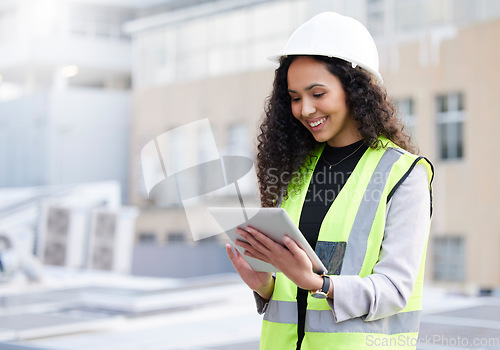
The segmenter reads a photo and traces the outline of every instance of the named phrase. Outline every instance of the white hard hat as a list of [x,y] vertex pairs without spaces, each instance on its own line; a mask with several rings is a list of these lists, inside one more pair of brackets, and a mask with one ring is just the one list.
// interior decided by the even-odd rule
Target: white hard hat
[[332,12],[324,12],[315,16],[296,29],[289,39],[285,46],[278,55],[269,57],[270,60],[277,62],[282,56],[297,55],[316,55],[340,58],[351,63],[353,67],[359,66],[374,75],[380,84],[383,80],[379,70],[379,63],[378,52],[374,40],[366,28],[359,22],[355,19]]

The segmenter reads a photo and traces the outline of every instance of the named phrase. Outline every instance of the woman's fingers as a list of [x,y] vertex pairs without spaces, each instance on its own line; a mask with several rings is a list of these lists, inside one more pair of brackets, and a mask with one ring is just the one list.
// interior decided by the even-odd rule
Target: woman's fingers
[[302,264],[310,263],[309,259],[303,250],[292,239],[287,236],[283,237],[283,244],[278,243],[273,240],[258,230],[250,226],[245,229],[237,229],[237,233],[247,241],[237,240],[236,243],[239,247],[242,247],[245,251],[244,255],[269,263],[277,267],[282,271],[292,265],[296,265],[299,261]]
[[247,242],[251,246],[258,251],[262,253],[266,253],[269,249],[268,244],[270,243],[266,241],[262,238],[268,238],[264,235],[259,232],[249,227],[245,230],[244,230],[240,228],[237,229],[237,233],[243,237]]
[[[268,262],[267,256],[257,249],[255,249],[252,245],[247,242],[240,240],[236,240],[235,243],[237,245],[245,250],[244,254],[253,258],[254,258]],[[237,250],[238,254],[240,253]]]
[[249,251],[245,251],[244,254],[249,257],[253,258],[269,263],[271,263],[268,258],[268,257],[262,254],[253,254]]
[[[247,245],[239,245],[241,246],[251,253],[258,256],[261,254],[267,257],[269,261],[273,260],[280,257],[293,255],[286,245],[285,246],[281,243],[279,243],[270,238],[258,230],[250,226],[245,229],[247,230],[237,229],[240,231],[237,231],[241,236],[247,240]],[[296,245],[294,241],[290,239],[290,245],[294,250],[296,252],[301,249],[301,248]]]
[[229,258],[232,263],[235,267],[236,268],[238,263],[240,263],[243,258],[236,248],[235,250],[234,248],[234,252],[232,247],[230,244],[226,244],[226,251]]
[[264,297],[269,298],[272,293],[272,289],[274,285],[271,286],[272,278],[271,274],[266,272],[258,272],[253,270],[248,263],[239,252],[238,250],[233,247],[229,244],[226,244],[226,250],[229,258],[231,262],[243,280],[252,290],[256,291]]
[[271,239],[261,232],[254,228],[250,226],[248,226],[246,230],[249,233],[257,240],[268,249],[270,249],[276,247],[276,245],[280,245]]
[[[247,267],[248,266],[249,269],[250,267],[241,254],[238,250],[239,249],[234,248],[234,252],[230,244],[226,244],[226,249],[228,256],[234,267],[238,270],[243,267]],[[247,250],[246,250],[244,254],[250,257],[258,259],[267,262],[269,262],[266,256],[262,255],[257,252],[255,254]],[[236,241],[236,243],[240,242],[245,243],[241,241]],[[251,248],[251,247],[249,249],[253,250]]]
[[226,244],[226,251],[228,256],[231,261],[236,257],[236,254],[234,253],[230,244]]
[[302,280],[307,271],[312,273],[312,265],[310,260],[305,253],[297,244],[294,240],[287,236],[283,238],[283,245],[274,241],[261,232],[251,227],[247,227],[246,230],[238,229],[237,233],[247,241],[239,240],[235,241],[237,245],[245,250],[244,255],[269,263],[275,266],[292,280],[300,285],[304,284]]
[[283,238],[283,242],[290,252],[294,255],[300,254],[301,251],[303,251],[297,244],[296,242],[289,237],[288,236],[284,236]]

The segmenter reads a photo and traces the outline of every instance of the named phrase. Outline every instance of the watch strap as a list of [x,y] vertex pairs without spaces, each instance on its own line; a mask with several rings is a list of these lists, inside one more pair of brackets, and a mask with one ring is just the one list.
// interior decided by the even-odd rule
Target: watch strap
[[313,297],[322,299],[327,298],[329,290],[330,284],[330,280],[329,276],[325,275],[320,276],[323,278],[323,284],[321,289],[315,291],[311,291],[311,294]]
[[320,276],[323,278],[323,285],[321,291],[323,293],[328,294],[330,285],[330,280],[329,276],[325,275]]

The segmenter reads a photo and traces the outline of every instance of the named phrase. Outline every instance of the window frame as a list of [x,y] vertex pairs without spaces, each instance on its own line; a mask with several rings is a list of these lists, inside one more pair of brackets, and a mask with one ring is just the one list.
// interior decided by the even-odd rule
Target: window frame
[[[437,149],[438,159],[445,162],[452,161],[460,161],[465,159],[465,136],[464,138],[465,129],[466,115],[464,105],[464,96],[462,92],[453,92],[451,93],[438,94],[435,98],[435,112]],[[445,133],[443,138],[443,129]]]
[[[466,281],[466,238],[462,235],[440,235],[433,237],[432,243],[432,258],[433,262],[432,273],[432,279],[436,282],[462,282]],[[453,249],[453,246],[457,246],[459,249]]]

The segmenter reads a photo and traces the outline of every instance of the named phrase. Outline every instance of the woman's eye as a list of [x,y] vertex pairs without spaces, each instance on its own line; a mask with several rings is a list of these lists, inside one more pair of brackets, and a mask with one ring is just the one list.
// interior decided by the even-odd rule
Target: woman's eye
[[324,92],[322,93],[313,94],[313,97],[318,98],[324,95],[325,93]]
[[296,102],[300,100],[300,98],[296,97],[295,98],[291,98],[292,103],[293,102]]

